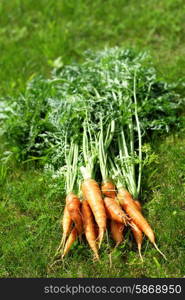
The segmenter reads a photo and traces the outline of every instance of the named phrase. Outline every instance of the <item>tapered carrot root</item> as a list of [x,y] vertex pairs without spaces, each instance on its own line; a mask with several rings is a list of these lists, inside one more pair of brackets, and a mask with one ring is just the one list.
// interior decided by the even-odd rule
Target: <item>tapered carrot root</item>
[[97,261],[99,258],[97,246],[96,240],[97,238],[96,230],[96,226],[91,209],[87,201],[88,200],[83,200],[82,205],[82,216],[83,220],[84,228],[85,235],[90,247],[92,250]]
[[69,251],[72,245],[76,239],[78,234],[78,232],[76,228],[74,227],[71,232],[67,240],[63,251],[62,252],[61,258],[63,259]]
[[139,255],[142,261],[143,261],[143,258],[141,252],[141,248],[143,239],[143,235],[142,232],[136,224],[135,225],[133,221],[131,221],[131,230],[134,236],[135,240],[137,244]]
[[128,219],[126,215],[120,206],[115,200],[111,198],[105,197],[104,200],[104,202],[107,214],[109,217],[111,219],[118,222],[126,225],[127,223],[127,219]]
[[80,208],[81,210],[81,203],[79,199],[76,195],[71,192],[71,194],[70,192],[66,198],[66,202],[68,211],[70,216],[72,220],[75,224],[75,226],[78,232],[78,234],[82,234],[83,230],[83,223]]
[[95,220],[99,228],[99,238],[98,236],[99,242],[99,246],[100,248],[103,239],[106,228],[106,214],[103,200],[101,195],[101,191],[96,181],[92,179],[87,179],[82,183],[82,187],[81,187],[83,195],[83,198],[87,200],[90,207],[92,211],[95,218]]
[[63,233],[61,242],[56,252],[57,254],[58,252],[58,250],[59,252],[61,248],[63,248],[67,237],[69,234],[72,228],[72,220],[69,214],[67,207],[67,204],[64,209],[64,212],[62,220],[62,229]]
[[[130,222],[131,224],[131,230],[134,236],[135,240],[137,244],[138,250],[139,255],[142,261],[143,261],[143,258],[141,253],[141,249],[143,238],[142,230],[132,221]],[[139,201],[138,200],[134,200],[134,202],[136,209],[138,209],[141,213],[141,205]]]
[[110,267],[112,267],[112,254],[117,247],[122,243],[124,239],[123,232],[125,226],[123,225],[125,224],[112,220],[111,221],[110,225],[111,233],[113,239],[116,243],[115,247],[114,248],[110,253],[109,255]]
[[133,199],[129,192],[124,189],[120,189],[118,193],[117,197],[121,205],[128,215],[137,226],[142,230],[152,243],[160,254],[166,259],[165,255],[160,251],[155,242],[155,238],[154,233],[152,229],[140,211],[136,208],[136,204],[135,204]]
[[134,201],[129,193],[123,189],[119,191],[118,196],[117,196],[120,203],[123,208],[129,216],[140,229],[142,230],[152,243],[154,243],[155,237],[154,238],[154,233],[150,226],[139,210],[136,207],[134,203]]
[[115,199],[116,195],[116,187],[113,182],[109,181],[105,181],[107,182],[102,183],[101,188],[101,190],[104,196],[105,195],[107,197],[114,199]]
[[123,242],[124,238],[123,233],[124,227],[123,223],[118,222],[113,220],[112,219],[110,224],[111,234],[113,239],[116,243],[116,247],[121,243]]
[[138,209],[141,213],[142,209],[140,202],[138,200],[134,200],[135,205],[137,209]]

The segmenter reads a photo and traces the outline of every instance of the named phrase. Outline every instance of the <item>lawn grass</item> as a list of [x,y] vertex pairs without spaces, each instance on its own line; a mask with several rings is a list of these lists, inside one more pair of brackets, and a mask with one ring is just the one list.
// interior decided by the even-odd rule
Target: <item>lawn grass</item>
[[[50,269],[49,265],[60,240],[61,232],[59,222],[64,204],[64,188],[62,183],[51,177],[49,173],[40,170],[32,163],[20,165],[13,159],[5,165],[0,165],[0,277],[183,277],[185,273],[185,242],[184,237],[185,227],[184,223],[185,211],[184,195],[185,191],[185,133],[182,131],[155,142],[153,146],[159,158],[153,169],[147,169],[144,175],[141,201],[144,207],[144,213],[155,230],[159,247],[167,255],[167,262],[159,255],[149,242],[145,239],[143,246],[144,264],[139,259],[136,247],[129,233],[126,234],[126,241],[112,255],[113,266],[111,268],[108,255],[113,244],[105,240],[100,255],[102,260],[99,264],[93,263],[91,252],[85,244],[75,244],[66,261]],[[150,51],[154,62],[160,76],[170,82],[185,78],[185,55],[185,33],[184,20],[185,4],[183,0],[145,1],[109,0],[81,1],[69,0],[63,1],[55,0],[17,0],[11,1],[1,0],[0,5],[0,97],[5,98],[11,96],[15,96],[24,90],[27,80],[35,74],[42,74],[48,77],[57,57],[61,57],[63,65],[75,61],[83,61],[83,51],[89,49],[101,49],[106,46],[114,46],[133,47]],[[0,146],[0,155],[7,149],[3,140]],[[184,95],[183,85],[180,92]]]

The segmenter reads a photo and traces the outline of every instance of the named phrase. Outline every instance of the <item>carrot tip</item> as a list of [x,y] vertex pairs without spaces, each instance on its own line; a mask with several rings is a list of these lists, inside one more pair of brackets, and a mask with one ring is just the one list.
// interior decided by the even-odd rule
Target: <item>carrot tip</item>
[[103,237],[102,235],[99,239],[98,249],[99,248],[100,249],[102,243]]
[[155,242],[154,244],[153,242],[154,246],[158,252],[162,255],[165,260],[167,260],[166,256],[164,255],[162,251],[160,251],[160,250],[156,244]]
[[79,236],[79,242],[82,243],[82,232]]
[[117,242],[114,248],[115,249],[119,246],[121,242]]
[[138,248],[139,256],[142,262],[144,262],[143,257],[141,253],[141,247],[139,245]]
[[56,254],[57,256],[58,252],[60,252],[60,251],[64,246],[66,238],[66,234],[65,236],[63,236],[58,248],[57,248],[55,256]]
[[101,261],[100,260],[98,253],[95,253],[93,257],[93,262]]
[[97,239],[98,239],[99,243],[98,248],[102,247],[101,246],[102,241],[103,241],[104,234],[104,230],[102,227],[99,232],[99,235]]

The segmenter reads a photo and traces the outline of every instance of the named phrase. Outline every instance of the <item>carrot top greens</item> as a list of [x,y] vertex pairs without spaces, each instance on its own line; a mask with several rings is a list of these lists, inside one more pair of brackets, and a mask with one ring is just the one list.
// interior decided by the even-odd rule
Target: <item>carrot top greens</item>
[[[37,160],[42,164],[51,164],[57,169],[66,164],[67,151],[72,152],[71,144],[78,148],[78,156],[75,161],[78,169],[85,166],[91,176],[98,176],[99,180],[112,176],[111,166],[115,164],[117,169],[119,168],[126,186],[136,198],[140,192],[143,166],[146,162],[146,148],[152,134],[162,134],[180,126],[179,110],[182,101],[179,95],[172,89],[170,85],[158,79],[156,71],[152,65],[150,57],[145,53],[136,53],[131,49],[112,48],[97,52],[87,51],[84,56],[86,60],[81,64],[74,64],[53,69],[50,79],[45,79],[40,76],[34,77],[27,85],[25,92],[17,99],[8,100],[9,109],[4,111],[3,132],[9,144],[10,153],[16,151],[19,160]],[[68,177],[68,183],[75,184]]]

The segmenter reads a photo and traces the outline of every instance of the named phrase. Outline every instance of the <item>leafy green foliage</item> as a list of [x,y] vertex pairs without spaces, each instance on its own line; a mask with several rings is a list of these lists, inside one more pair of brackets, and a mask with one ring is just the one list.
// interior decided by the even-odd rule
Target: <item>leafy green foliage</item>
[[[134,118],[133,112],[135,106],[132,100],[134,96],[134,77],[136,81],[136,90],[135,92],[138,104],[138,115],[140,119],[141,127],[143,134],[148,130],[169,131],[172,125],[178,127],[179,123],[177,112],[182,100],[175,92],[171,91],[167,84],[159,81],[157,77],[155,69],[151,66],[151,59],[144,53],[138,53],[131,50],[127,50],[116,48],[112,48],[94,53],[91,51],[86,52],[86,59],[84,63],[71,65],[57,68],[53,70],[51,79],[45,79],[39,76],[33,78],[28,84],[25,93],[18,98],[9,101],[9,109],[5,120],[4,133],[12,145],[18,148],[22,159],[35,158],[40,157],[44,163],[52,163],[61,166],[63,161],[64,153],[64,139],[66,135],[78,143],[81,144],[83,128],[83,123],[87,115],[94,131],[99,130],[100,122],[103,116],[104,127],[112,119],[117,120],[117,126],[116,130],[119,131],[119,121],[122,126],[127,126],[130,118]],[[133,128],[137,131],[137,127]]]

